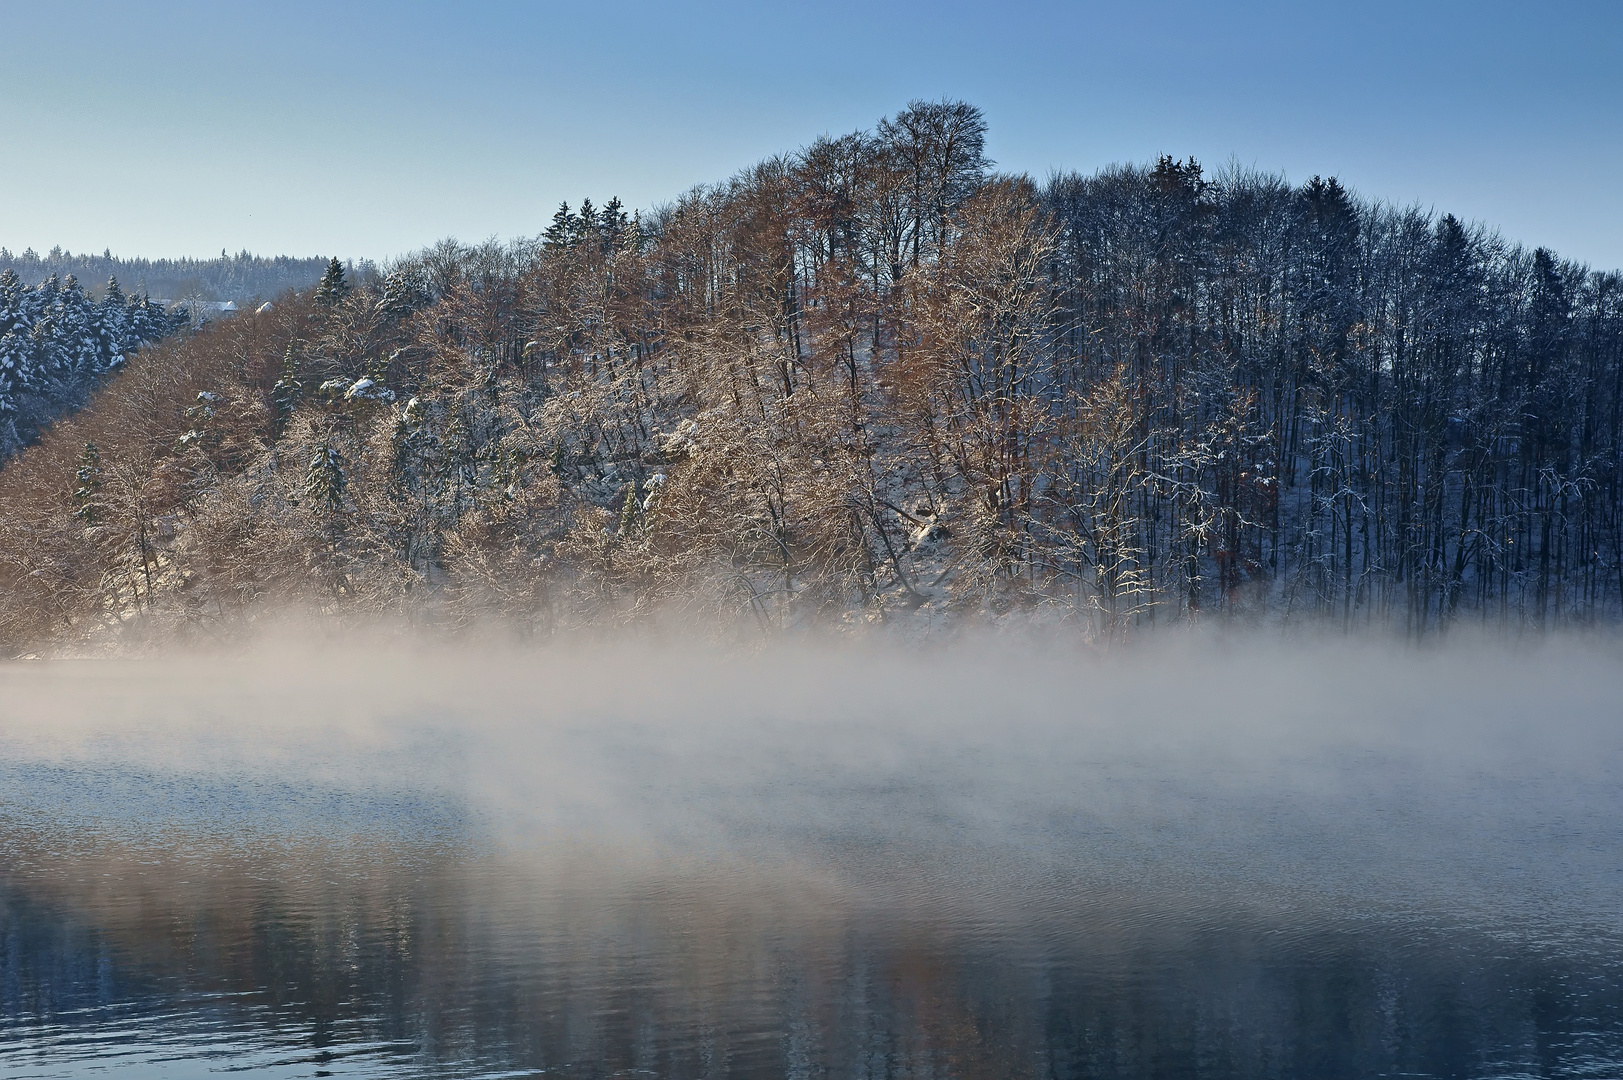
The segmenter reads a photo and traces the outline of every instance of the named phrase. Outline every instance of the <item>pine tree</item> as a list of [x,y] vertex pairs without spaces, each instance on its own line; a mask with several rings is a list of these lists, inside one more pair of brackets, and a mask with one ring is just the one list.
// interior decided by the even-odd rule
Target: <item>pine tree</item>
[[63,374],[63,357],[58,345],[57,321],[59,316],[57,301],[61,290],[61,283],[55,274],[51,274],[32,291],[28,323],[31,382],[38,386]]
[[635,211],[632,216],[630,222],[623,227],[618,238],[618,246],[620,251],[632,254],[640,254],[643,250],[644,241],[643,228],[640,217],[640,211]]
[[326,444],[317,449],[307,468],[304,485],[305,491],[319,505],[334,512],[342,507],[347,481],[344,458],[334,446]]
[[1,441],[9,430],[9,422],[16,412],[18,395],[26,388],[30,373],[28,342],[21,303],[23,290],[15,273],[9,268],[0,273],[0,425],[6,425],[6,432],[0,432]]
[[11,426],[18,409],[20,393],[26,388],[25,375],[28,356],[27,342],[13,333],[0,334],[0,450],[4,449],[14,433]]
[[0,271],[0,336],[16,329],[23,316],[21,305],[24,289],[14,271],[8,267],[4,271]]
[[543,235],[545,245],[548,250],[555,250],[566,248],[572,245],[578,232],[578,220],[571,211],[567,202],[563,202],[553,216],[552,223]]
[[574,228],[571,240],[571,247],[584,242],[589,243],[599,238],[600,223],[598,213],[590,199],[582,199],[580,211],[574,221]]
[[33,386],[40,387],[64,374],[63,356],[58,346],[58,337],[56,324],[57,314],[53,308],[44,310],[33,321],[29,334],[29,367]]
[[109,277],[104,297],[96,313],[96,327],[99,364],[104,370],[121,363],[129,346],[129,305],[115,277]]
[[636,497],[636,488],[635,483],[627,483],[625,497],[622,507],[616,535],[623,540],[630,538],[632,529],[635,527],[637,514],[640,507]]
[[167,314],[151,302],[150,298],[143,294],[129,306],[129,337],[131,346],[135,347],[158,340],[168,332],[169,318]]
[[293,341],[289,343],[285,351],[280,376],[272,389],[272,395],[275,412],[275,421],[280,426],[284,426],[290,418],[303,387],[302,383],[297,377],[297,357]]
[[59,363],[62,370],[71,377],[99,373],[101,366],[99,362],[97,336],[94,325],[94,311],[75,275],[69,274],[64,280],[57,299],[56,339],[55,346],[61,357]]
[[411,313],[432,302],[432,295],[429,285],[421,268],[417,266],[407,266],[388,273],[383,282],[382,293],[375,309],[380,320],[387,325],[397,323],[408,317]]
[[630,223],[620,200],[615,196],[610,199],[601,212],[599,222],[599,226],[605,253],[610,253],[621,248],[624,234]]
[[335,255],[329,263],[315,293],[314,300],[317,305],[329,308],[336,306],[350,290],[350,286],[346,280],[344,267]]
[[99,449],[92,440],[86,443],[75,474],[77,486],[73,494],[76,504],[73,515],[88,525],[98,524],[100,516],[100,506],[98,499],[102,485]]

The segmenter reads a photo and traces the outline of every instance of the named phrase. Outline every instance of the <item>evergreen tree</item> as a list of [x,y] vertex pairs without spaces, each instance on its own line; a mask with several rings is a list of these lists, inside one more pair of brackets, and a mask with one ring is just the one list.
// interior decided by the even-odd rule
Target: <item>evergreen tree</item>
[[339,451],[329,443],[318,448],[308,465],[304,485],[305,492],[321,507],[331,511],[341,509],[347,484],[346,463]]
[[571,246],[595,241],[599,236],[600,224],[598,212],[588,197],[582,200],[580,211],[574,221],[574,230],[571,239]]
[[138,345],[154,343],[183,328],[189,323],[189,317],[183,309],[169,312],[153,302],[144,294],[130,309],[130,331],[133,345]]
[[54,379],[61,373],[62,361],[60,352],[56,347],[57,301],[62,283],[53,272],[33,290],[27,305],[27,319],[33,375],[36,380]]
[[640,211],[635,211],[629,223],[622,228],[618,240],[619,250],[633,254],[639,254],[643,251],[644,239],[643,227],[640,217]]
[[611,198],[600,213],[599,228],[605,253],[609,253],[620,249],[623,245],[624,234],[630,222],[621,202],[617,196]]
[[29,348],[26,333],[19,335],[16,331],[24,327],[21,306],[23,290],[15,273],[8,268],[0,273],[0,424],[7,425],[6,430],[0,432],[0,441],[10,434],[9,422],[16,412],[18,397],[25,387],[28,377]]
[[623,540],[629,539],[636,524],[636,519],[640,506],[636,496],[636,487],[634,483],[627,483],[616,535]]
[[25,389],[25,374],[29,351],[25,340],[10,332],[0,335],[0,451],[14,434],[11,426],[18,409],[20,393]]
[[33,321],[29,334],[29,365],[32,377],[29,381],[38,387],[49,381],[60,379],[65,373],[66,369],[63,351],[58,348],[57,313],[54,306],[39,313]]
[[121,362],[128,347],[129,327],[128,303],[115,277],[109,277],[105,294],[96,314],[96,325],[98,360],[103,369],[112,367]]
[[8,267],[0,272],[0,336],[16,329],[23,318],[22,299],[25,290],[14,271]]
[[543,235],[545,247],[550,250],[556,250],[566,248],[572,245],[579,231],[578,220],[571,211],[567,202],[563,202],[553,216],[552,223]]
[[[41,423],[56,415],[63,401],[70,400],[82,390],[84,380],[101,374],[121,362],[132,349],[164,339],[185,324],[185,316],[165,312],[144,296],[134,300],[124,294],[116,279],[110,279],[103,300],[91,301],[73,273],[59,280],[53,273],[38,286],[29,289],[11,268],[0,269],[0,454],[9,453]],[[29,429],[19,434],[19,425],[26,422]]]
[[379,319],[386,325],[400,323],[413,312],[432,302],[432,293],[427,280],[421,268],[417,266],[408,266],[395,269],[384,278],[381,296],[376,307]]
[[294,343],[290,341],[285,350],[280,376],[271,390],[275,412],[275,421],[280,426],[284,426],[291,416],[303,387],[302,383],[297,376],[297,357]]
[[99,449],[92,440],[86,443],[75,474],[77,485],[73,493],[76,505],[74,516],[88,525],[98,524],[100,517],[99,495],[102,487],[101,470],[99,462]]
[[75,275],[69,274],[63,282],[57,300],[57,337],[56,348],[60,351],[62,371],[70,377],[98,373],[103,369],[99,362],[97,337],[92,307]]
[[334,307],[350,292],[350,286],[346,279],[343,265],[335,255],[331,260],[317,288],[314,298],[316,305],[329,308]]

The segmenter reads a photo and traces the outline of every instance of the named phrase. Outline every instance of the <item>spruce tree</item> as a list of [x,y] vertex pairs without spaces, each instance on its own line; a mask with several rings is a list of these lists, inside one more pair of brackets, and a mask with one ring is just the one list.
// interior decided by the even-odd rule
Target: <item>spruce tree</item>
[[11,429],[9,425],[15,416],[18,409],[20,393],[25,389],[25,369],[28,355],[27,342],[13,333],[0,334],[0,448],[3,448]]
[[580,211],[574,220],[574,231],[572,239],[572,245],[584,242],[590,243],[599,236],[600,223],[598,212],[588,197],[582,200]]
[[102,486],[99,450],[94,441],[86,442],[75,474],[77,485],[73,494],[76,504],[73,514],[87,525],[97,524],[100,516],[99,495]]
[[132,348],[159,340],[178,327],[179,323],[172,323],[170,315],[152,303],[149,297],[143,294],[129,307],[129,338]]
[[32,291],[28,303],[29,366],[31,370],[31,382],[40,385],[60,377],[65,366],[57,328],[61,283],[55,274],[51,274]]
[[570,210],[568,203],[563,202],[553,216],[552,223],[543,235],[545,247],[551,251],[571,246],[578,231],[578,221]]
[[388,274],[382,283],[382,294],[376,306],[377,317],[385,324],[393,324],[402,321],[415,311],[431,303],[433,298],[429,283],[420,267],[412,266],[398,269]]
[[9,267],[0,272],[0,336],[16,329],[23,316],[21,305],[24,289],[14,271]]
[[16,413],[18,396],[25,389],[28,378],[28,342],[25,334],[16,332],[20,329],[26,330],[21,304],[23,289],[15,273],[8,267],[0,275],[0,424],[4,424]]
[[636,517],[640,506],[636,497],[636,486],[634,482],[627,484],[616,535],[619,539],[624,540],[629,538],[636,523]]
[[58,345],[63,357],[62,363],[65,370],[75,376],[99,372],[97,340],[91,305],[75,275],[69,274],[63,283],[59,298]]
[[347,482],[344,458],[334,446],[325,444],[318,448],[308,465],[304,485],[306,493],[321,507],[331,511],[341,509]]
[[96,323],[98,362],[104,370],[121,362],[128,348],[129,324],[128,303],[115,277],[109,277],[105,294],[96,312]]
[[317,288],[314,298],[316,305],[329,308],[336,306],[350,290],[341,261],[335,255],[329,263]]
[[272,389],[272,395],[275,412],[275,420],[278,426],[284,426],[290,418],[303,387],[297,376],[297,357],[293,341],[289,343],[285,350],[280,376]]
[[624,232],[630,223],[620,200],[616,196],[611,198],[600,213],[599,224],[604,253],[611,253],[620,248]]

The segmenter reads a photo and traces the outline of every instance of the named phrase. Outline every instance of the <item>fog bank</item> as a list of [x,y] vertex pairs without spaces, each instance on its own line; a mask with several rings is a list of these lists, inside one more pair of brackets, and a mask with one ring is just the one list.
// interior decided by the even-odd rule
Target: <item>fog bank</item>
[[1618,723],[1619,658],[1612,644],[1552,640],[1530,651],[1489,644],[1421,652],[1350,642],[1295,645],[1189,639],[1109,654],[1023,648],[1010,640],[965,640],[935,651],[879,645],[784,648],[748,656],[650,645],[582,648],[267,648],[246,657],[10,664],[0,669],[0,808],[32,820],[297,833],[343,834],[385,820],[390,828],[450,833],[485,850],[536,853],[567,845],[660,858],[747,860],[880,890],[964,903],[963,881],[985,879],[993,903],[1016,903],[1024,883],[1059,875],[1105,888],[1170,879],[1256,904],[1357,893],[1358,903],[1542,917],[1550,905],[1597,914],[1615,910],[1623,725]]

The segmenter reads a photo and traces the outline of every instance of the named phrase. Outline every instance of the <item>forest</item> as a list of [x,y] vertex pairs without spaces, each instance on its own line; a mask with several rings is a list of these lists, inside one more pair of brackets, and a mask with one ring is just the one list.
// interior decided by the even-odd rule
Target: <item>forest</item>
[[[107,249],[100,255],[65,251],[58,245],[43,255],[29,248],[18,254],[0,246],[0,271],[11,270],[24,284],[37,285],[53,275],[61,280],[71,275],[86,283],[118,278],[133,291],[174,302],[183,300],[236,301],[271,298],[286,291],[313,288],[326,267],[328,259],[281,256],[258,256],[244,250],[232,255],[223,250],[217,259],[184,258],[170,259],[120,258]],[[352,272],[367,274],[372,268],[365,260],[351,266]]]
[[468,245],[447,241],[358,279],[334,259],[318,287],[144,350],[82,411],[0,470],[0,649],[27,650],[225,636],[290,606],[353,624],[383,618],[451,629],[492,621],[537,635],[660,619],[749,634],[882,623],[925,629],[1012,619],[1049,621],[1099,641],[1202,620],[1376,628],[1422,637],[1465,623],[1515,630],[1615,622],[1623,609],[1623,275],[1592,270],[1447,215],[1360,198],[1335,177],[1292,184],[1279,175],[1172,159],[1038,179],[993,170],[982,113],[966,102],[917,102],[868,131],[821,139],[642,213],[582,199],[533,239]]
[[25,286],[12,270],[0,269],[0,463],[32,439],[54,418],[78,405],[91,393],[100,377],[120,365],[130,353],[144,345],[156,342],[185,326],[190,318],[185,312],[170,312],[144,295],[126,295],[114,277],[109,279],[99,299],[91,299],[72,274],[60,281],[52,274],[36,287]]

